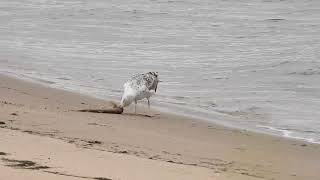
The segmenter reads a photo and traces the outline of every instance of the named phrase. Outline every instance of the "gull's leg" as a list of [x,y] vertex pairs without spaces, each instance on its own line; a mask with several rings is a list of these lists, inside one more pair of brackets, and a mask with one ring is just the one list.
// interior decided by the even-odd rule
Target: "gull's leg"
[[148,99],[148,107],[150,113],[150,101],[148,97],[147,101]]
[[136,110],[137,102],[135,99],[135,113],[136,115]]

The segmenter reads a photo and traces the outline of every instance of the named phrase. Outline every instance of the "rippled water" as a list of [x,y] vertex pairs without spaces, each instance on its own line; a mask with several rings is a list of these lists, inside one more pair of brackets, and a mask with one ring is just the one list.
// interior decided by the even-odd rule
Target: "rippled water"
[[154,105],[177,112],[200,117],[226,125],[282,135],[320,143],[320,1],[314,0],[168,0],[54,0],[1,0],[0,5],[0,72],[14,74],[19,77],[30,78],[54,87],[62,88],[92,95],[97,97],[117,99],[121,97],[122,85],[132,74],[151,71],[158,71],[163,82],[159,85],[158,95],[151,100]]

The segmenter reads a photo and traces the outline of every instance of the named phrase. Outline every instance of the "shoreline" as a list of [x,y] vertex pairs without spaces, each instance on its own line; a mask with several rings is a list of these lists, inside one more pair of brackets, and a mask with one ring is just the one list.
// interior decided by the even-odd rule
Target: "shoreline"
[[[53,179],[58,177],[69,179],[83,177],[90,179],[101,177],[113,179],[214,179],[222,180],[257,179],[317,179],[320,175],[318,171],[320,164],[320,145],[287,138],[234,129],[192,118],[152,110],[152,117],[144,116],[149,112],[140,105],[138,115],[132,114],[131,108],[121,115],[113,114],[82,113],[73,111],[82,108],[96,108],[107,107],[112,105],[107,101],[68,91],[52,88],[3,75],[0,75],[1,112],[0,141],[3,146],[0,150],[4,155],[0,155],[0,177],[10,177],[14,175],[13,180],[20,179],[27,174],[34,179],[48,178]],[[28,160],[46,168],[35,171],[29,168],[15,168],[12,161],[6,161],[3,159],[16,160]],[[73,165],[70,153],[77,153],[77,166]],[[27,146],[28,151],[21,150],[21,146]],[[90,161],[90,168],[83,164]],[[102,166],[108,167],[102,171]],[[63,163],[64,158],[69,159]],[[145,169],[151,172],[145,173]],[[51,174],[46,171],[55,172]],[[138,163],[139,167],[134,166]]]
[[[207,118],[195,115],[185,114],[182,112],[177,112],[173,110],[168,110],[170,109],[158,106],[153,106],[153,109],[159,113],[165,113],[182,117],[196,119],[200,121],[204,121],[210,123],[214,125],[232,129],[240,131],[248,131],[252,133],[256,133],[264,135],[267,135],[275,137],[284,138],[290,140],[300,141],[306,143],[316,144],[320,144],[320,142],[315,140],[311,138],[297,136],[293,136],[287,135],[293,132],[283,129],[279,129],[271,126],[266,126],[258,125],[265,130],[259,129],[252,127],[243,126],[239,127],[230,123],[223,123],[222,120],[217,120],[213,121],[212,118],[207,117]],[[93,96],[88,93],[84,93],[78,92],[72,89],[68,89],[56,86],[49,86],[56,83],[49,83],[49,81],[38,78],[30,77],[28,76],[7,71],[8,72],[0,72],[0,76],[5,76],[36,84],[47,87],[59,90],[82,95],[83,96],[87,96],[96,99],[100,101],[110,101],[118,103],[120,97],[117,99],[107,99],[107,100],[100,96]],[[141,104],[140,102],[139,106],[146,110],[146,104]]]

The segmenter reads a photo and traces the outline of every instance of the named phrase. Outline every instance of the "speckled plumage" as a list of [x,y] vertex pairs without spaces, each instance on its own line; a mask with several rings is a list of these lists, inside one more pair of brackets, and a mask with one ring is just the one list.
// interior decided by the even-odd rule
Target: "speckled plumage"
[[158,84],[159,81],[157,72],[147,72],[149,73],[141,74],[137,74],[131,77],[131,79],[127,81],[124,85],[124,92],[120,103],[120,107],[124,107],[129,106],[134,101],[136,105],[138,100],[141,100],[145,98],[148,100],[148,104],[150,108],[150,105],[149,98],[156,92]]

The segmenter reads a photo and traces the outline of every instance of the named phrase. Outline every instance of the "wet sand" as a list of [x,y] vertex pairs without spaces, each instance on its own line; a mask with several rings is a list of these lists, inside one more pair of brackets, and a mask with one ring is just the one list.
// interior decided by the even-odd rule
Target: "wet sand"
[[200,120],[161,112],[154,110],[150,112],[142,106],[138,107],[138,115],[133,114],[133,108],[125,110],[124,114],[107,114],[83,112],[75,112],[80,109],[108,108],[113,105],[109,102],[70,92],[59,90],[1,75],[0,80],[0,122],[0,179],[9,179],[13,180],[24,179],[95,179],[99,180],[116,179],[126,180],[161,179],[186,179],[248,180],[252,179],[299,180],[304,179],[315,180],[320,178],[320,146],[299,141],[227,128]]

